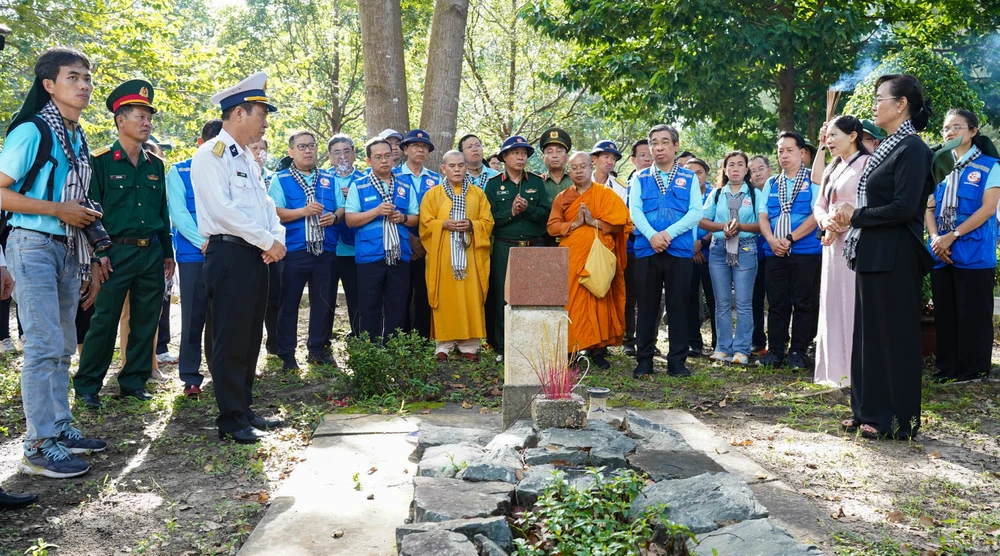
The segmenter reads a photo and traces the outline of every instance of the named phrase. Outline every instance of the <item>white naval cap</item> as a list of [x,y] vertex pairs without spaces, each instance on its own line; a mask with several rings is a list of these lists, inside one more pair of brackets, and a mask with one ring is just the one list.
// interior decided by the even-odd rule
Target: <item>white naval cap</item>
[[258,72],[248,77],[237,84],[216,94],[211,97],[211,102],[220,105],[222,111],[245,102],[253,102],[260,103],[266,106],[269,112],[274,112],[278,109],[268,102],[265,90],[268,75],[264,72]]
[[399,132],[393,129],[389,128],[384,130],[377,136],[381,139],[386,140],[392,137],[394,137],[401,141],[404,139],[403,135]]

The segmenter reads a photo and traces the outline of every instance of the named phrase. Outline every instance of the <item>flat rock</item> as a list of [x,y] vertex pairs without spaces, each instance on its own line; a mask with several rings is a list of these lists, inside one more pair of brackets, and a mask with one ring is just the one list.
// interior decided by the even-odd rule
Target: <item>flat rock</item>
[[479,429],[439,426],[426,423],[420,423],[415,454],[417,458],[423,457],[425,450],[430,447],[453,444],[459,444],[465,442],[483,446],[493,438],[493,432],[486,430]]
[[493,450],[488,450],[484,453],[469,459],[466,466],[455,475],[456,478],[468,481],[502,481],[510,483],[517,483],[516,471],[523,470],[520,454],[511,447],[499,447]]
[[524,463],[531,466],[546,465],[557,465],[565,467],[572,466],[588,466],[590,459],[590,455],[589,451],[572,448],[560,448],[553,446],[548,447],[534,448],[525,450],[524,455]]
[[486,538],[501,550],[509,550],[513,548],[513,542],[512,535],[505,517],[501,516],[496,517],[464,519],[436,522],[413,523],[400,526],[396,528],[396,546],[401,546],[404,539],[409,535],[434,531],[451,531],[462,535],[471,541],[480,537]]
[[486,450],[494,450],[501,447],[508,447],[517,450],[522,450],[537,447],[538,437],[537,433],[532,425],[525,421],[519,421],[503,432],[493,438],[486,446]]
[[476,547],[479,551],[480,556],[508,556],[508,553],[499,545],[490,539],[478,533],[474,538],[473,541]]
[[477,518],[506,515],[510,511],[514,485],[504,482],[474,482],[455,479],[423,477],[418,476],[414,478],[414,495],[410,508],[410,523],[447,521],[456,519]]
[[400,546],[400,556],[478,556],[478,552],[473,544],[463,535],[448,531],[434,531],[407,535]]
[[597,448],[619,452],[626,454],[635,449],[636,442],[621,432],[611,429],[606,430],[570,429],[560,429],[546,429],[539,434],[539,446],[543,448],[550,446],[581,449],[586,448]]
[[666,517],[674,522],[688,526],[696,534],[705,533],[736,522],[767,517],[767,510],[757,500],[749,486],[739,477],[726,473],[707,473],[686,479],[662,481],[646,487],[633,503],[631,512],[635,516],[649,506],[666,504]]
[[645,440],[644,445],[651,449],[675,451],[685,450],[694,451],[680,433],[644,417],[633,411],[629,410],[626,414],[626,425],[628,432],[633,436]]
[[647,475],[655,482],[666,480],[685,479],[707,473],[716,473],[726,471],[721,466],[708,456],[700,452],[684,450],[660,450],[650,449],[641,444],[633,454],[627,456],[628,467]]
[[768,519],[756,519],[737,523],[697,537],[697,542],[689,541],[689,548],[700,554],[737,554],[741,556],[817,556],[823,553],[818,547],[797,542],[792,536]]
[[581,490],[590,489],[594,483],[593,477],[582,469],[561,469],[552,465],[540,465],[528,468],[517,486],[515,498],[518,507],[532,508],[547,486],[556,480],[556,470],[574,487]]
[[485,455],[485,450],[479,445],[468,442],[462,442],[457,444],[451,444],[429,447],[420,460],[417,470],[416,476],[453,478],[471,462],[480,460]]

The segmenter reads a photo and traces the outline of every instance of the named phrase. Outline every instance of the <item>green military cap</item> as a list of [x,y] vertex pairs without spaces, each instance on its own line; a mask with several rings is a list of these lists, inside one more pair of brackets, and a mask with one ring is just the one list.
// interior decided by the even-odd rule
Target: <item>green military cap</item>
[[930,147],[933,153],[931,168],[931,172],[935,183],[940,183],[951,173],[954,168],[955,161],[951,150],[961,145],[962,137],[957,137],[942,144],[936,145]]
[[539,148],[544,151],[545,147],[550,144],[557,144],[563,146],[568,152],[571,150],[572,144],[571,138],[567,132],[561,128],[557,127],[551,127],[542,132],[539,144]]
[[864,132],[872,136],[876,140],[880,141],[885,139],[886,137],[884,133],[881,129],[877,127],[873,121],[869,119],[862,119],[861,121],[863,128]]
[[134,79],[125,82],[118,86],[109,96],[106,102],[107,108],[113,113],[117,111],[121,106],[128,105],[134,105],[145,106],[151,109],[154,114],[156,111],[152,104],[154,89],[150,82],[142,79]]

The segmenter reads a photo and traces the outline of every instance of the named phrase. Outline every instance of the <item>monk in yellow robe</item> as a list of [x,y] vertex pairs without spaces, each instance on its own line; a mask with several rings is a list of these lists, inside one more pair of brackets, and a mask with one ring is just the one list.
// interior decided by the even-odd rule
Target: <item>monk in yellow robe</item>
[[436,359],[442,363],[456,347],[465,359],[477,362],[480,339],[486,336],[484,304],[489,282],[491,235],[494,224],[490,205],[483,190],[466,180],[467,168],[463,154],[453,150],[444,155],[441,166],[442,184],[429,189],[421,201],[419,230],[421,241],[426,251],[426,268],[425,273],[429,304],[432,310],[432,325],[431,336],[436,342]]
[[[592,163],[589,154],[578,152],[570,156],[568,170],[574,185],[555,196],[546,230],[551,236],[561,237],[559,246],[570,250],[569,275],[569,299],[566,308],[570,321],[568,328],[568,351],[587,350],[591,361],[600,368],[607,369],[610,365],[606,358],[606,346],[621,345],[624,334],[625,285],[624,270],[627,261],[626,240],[633,227],[626,204],[613,190],[604,185],[592,182]],[[615,255],[616,263],[614,277],[610,289],[601,299],[579,283],[595,240],[595,229],[602,243]]]

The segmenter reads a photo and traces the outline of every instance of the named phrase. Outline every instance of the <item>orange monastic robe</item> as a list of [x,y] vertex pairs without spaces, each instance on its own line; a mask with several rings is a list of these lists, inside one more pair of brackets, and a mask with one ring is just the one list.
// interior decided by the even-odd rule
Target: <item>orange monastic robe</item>
[[[566,308],[570,321],[568,328],[568,351],[597,348],[621,344],[624,336],[624,319],[625,297],[624,270],[627,261],[626,248],[626,239],[633,227],[626,205],[613,190],[601,184],[593,183],[591,187],[581,195],[575,187],[570,187],[558,194],[554,200],[547,226],[549,235],[562,237],[559,246],[570,249],[569,274],[569,299]],[[599,233],[602,243],[615,253],[617,261],[615,276],[610,289],[604,298],[598,298],[578,282],[578,278],[586,272],[584,268],[595,238],[595,228],[585,225],[569,233],[570,225],[577,219],[581,203],[585,203],[594,218],[601,221],[603,226],[623,226],[617,233]]]
[[450,219],[452,204],[442,185],[438,185],[429,190],[421,202],[419,228],[421,241],[427,253],[425,273],[429,304],[432,310],[432,337],[438,341],[466,340],[486,337],[484,306],[489,280],[491,243],[490,238],[494,223],[490,205],[484,192],[476,186],[469,186],[465,197],[466,205],[466,218],[472,222],[471,245],[466,248],[466,277],[462,280],[456,280],[453,274],[451,255],[451,232],[443,228],[444,221]]

